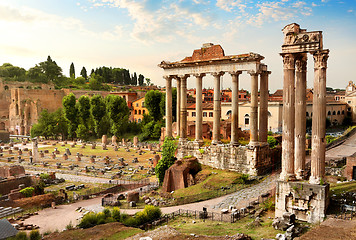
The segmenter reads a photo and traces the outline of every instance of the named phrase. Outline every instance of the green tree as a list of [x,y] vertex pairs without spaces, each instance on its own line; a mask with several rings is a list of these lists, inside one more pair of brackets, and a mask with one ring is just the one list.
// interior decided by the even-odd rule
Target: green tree
[[106,98],[107,106],[107,110],[108,116],[111,122],[111,131],[115,136],[119,137],[123,136],[122,135],[125,131],[127,129],[129,116],[130,112],[126,102],[123,98],[116,95],[108,95]]
[[161,110],[160,104],[162,100],[162,94],[160,91],[156,90],[151,90],[147,92],[145,96],[145,104],[147,109],[148,109],[150,116],[152,116],[154,120],[155,121],[159,121],[162,119],[163,115],[162,111]]
[[82,95],[78,100],[77,105],[79,121],[82,124],[87,128],[88,128],[88,124],[90,116],[90,109],[91,105],[90,104],[90,100],[88,96]]
[[16,81],[25,81],[26,71],[25,69],[15,66],[9,63],[5,63],[1,66],[0,67],[0,77],[2,77],[7,80]]
[[76,105],[76,99],[73,93],[70,93],[70,94],[64,97],[62,101],[64,116],[68,122],[68,133],[69,137],[74,138],[75,136],[75,134],[78,123],[77,119],[78,115],[78,111]]
[[70,75],[69,73],[70,77],[70,78],[75,79],[75,69],[73,61],[70,66]]
[[89,139],[89,135],[88,128],[83,124],[79,124],[76,130],[76,133],[77,137],[85,141],[87,141]]
[[88,79],[87,72],[86,68],[83,66],[82,71],[81,69],[80,75],[86,79],[87,80]]
[[95,132],[99,138],[102,135],[103,131],[103,127],[101,124],[106,114],[106,105],[104,100],[101,95],[94,95],[90,100],[90,104],[91,106],[90,111],[93,119],[95,130]]
[[162,148],[162,157],[159,161],[155,168],[155,172],[158,178],[160,184],[162,184],[164,179],[165,172],[169,167],[173,165],[176,159],[175,156],[175,152],[177,148],[176,143],[174,140],[167,138],[164,141]]
[[45,76],[40,66],[36,65],[36,66],[29,69],[27,73],[27,75],[33,83],[34,82],[41,82],[46,83],[47,81]]
[[137,85],[137,81],[138,81],[136,72],[134,72],[134,74],[132,78],[132,85],[136,86]]
[[139,86],[143,86],[144,82],[144,76],[140,74],[139,75],[138,80]]
[[146,78],[147,86],[150,86],[151,82],[150,78]]
[[47,81],[47,82],[52,81],[58,80],[62,75],[62,70],[56,63],[56,62],[52,60],[50,56],[48,56],[47,61],[46,61],[39,63],[39,66],[44,74]]

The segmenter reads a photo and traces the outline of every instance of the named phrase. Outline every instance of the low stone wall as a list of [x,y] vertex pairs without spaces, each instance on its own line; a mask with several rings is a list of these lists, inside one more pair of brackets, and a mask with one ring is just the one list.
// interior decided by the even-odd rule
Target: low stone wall
[[0,140],[3,142],[8,143],[10,140],[10,133],[6,131],[0,131]]
[[178,159],[191,155],[198,159],[200,163],[216,168],[221,169],[236,171],[253,176],[261,175],[279,167],[281,160],[281,149],[279,148],[270,149],[268,145],[260,146],[233,146],[226,144],[213,145],[206,147],[200,147],[196,142],[188,141],[181,141],[180,139],[177,155]]
[[32,185],[32,180],[31,176],[21,176],[23,177],[11,178],[0,181],[0,193],[1,195],[5,195],[11,192],[11,190],[16,189],[18,188],[20,184],[24,184],[26,188],[27,187]]

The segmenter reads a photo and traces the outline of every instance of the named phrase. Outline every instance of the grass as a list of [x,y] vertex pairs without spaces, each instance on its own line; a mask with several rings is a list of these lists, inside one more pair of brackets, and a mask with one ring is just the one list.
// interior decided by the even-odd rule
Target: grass
[[352,182],[338,183],[332,183],[330,187],[330,191],[331,190],[333,194],[339,195],[344,192],[356,192],[356,181],[350,181]]
[[203,178],[204,180],[194,185],[187,188],[177,190],[172,194],[174,198],[179,198],[186,197],[200,193],[205,193],[210,192],[213,190],[218,190],[222,187],[230,186],[235,185],[239,188],[242,188],[246,185],[242,184],[235,184],[237,180],[243,175],[236,172],[217,169],[212,168],[204,165],[202,165],[202,171],[197,174],[196,178]]
[[[274,238],[277,233],[281,233],[284,231],[275,230],[272,226],[273,219],[274,215],[274,211],[268,211],[265,215],[261,217],[261,226],[255,227],[249,227],[248,224],[252,222],[255,218],[246,217],[234,223],[211,221],[208,220],[204,221],[200,219],[194,219],[196,222],[194,225],[192,222],[193,220],[192,218],[180,217],[170,222],[169,225],[179,231],[185,234],[189,234],[193,233],[198,235],[221,236],[230,235],[234,235],[238,233],[243,233],[249,235],[253,239],[270,238]],[[182,222],[185,221],[186,223]]]
[[112,236],[106,238],[102,238],[102,240],[118,240],[125,239],[139,233],[142,233],[143,231],[143,230],[136,228],[128,230],[127,230],[113,234]]

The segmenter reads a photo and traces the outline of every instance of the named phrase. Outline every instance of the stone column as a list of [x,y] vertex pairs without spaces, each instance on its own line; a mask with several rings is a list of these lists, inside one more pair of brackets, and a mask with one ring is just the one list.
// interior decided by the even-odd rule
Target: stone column
[[230,72],[232,79],[232,104],[231,133],[231,145],[238,145],[238,127],[239,125],[238,120],[239,114],[238,116],[239,108],[238,104],[239,102],[239,76],[242,72],[240,71],[236,71],[238,72]]
[[306,82],[307,60],[307,54],[305,53],[297,56],[295,64],[296,68],[296,76],[295,99],[295,163],[294,167],[297,180],[300,180],[304,178],[305,164],[306,152],[305,154],[306,139],[305,134],[306,136]]
[[177,91],[176,108],[176,120],[177,124],[176,125],[176,130],[178,136],[180,133],[181,120],[180,122],[181,116],[180,110],[181,104],[181,82],[179,77],[176,77],[177,87]]
[[249,145],[254,146],[254,145],[258,145],[258,75],[259,74],[254,71],[248,71],[251,76],[251,99],[250,118],[250,141]]
[[326,74],[327,62],[329,50],[321,50],[313,53],[314,61],[314,82],[313,105],[312,130],[312,143],[311,166],[311,175],[309,181],[312,184],[324,184],[325,166],[325,149],[326,141],[325,143],[326,113]]
[[270,74],[271,73],[267,71],[263,71],[261,74],[260,83],[260,102],[259,123],[259,142],[262,143],[267,144],[268,122],[268,95],[269,97],[268,88],[268,74]]
[[220,86],[221,76],[225,73],[221,72],[217,72],[212,74],[214,77],[214,98],[213,125],[213,137],[212,144],[216,144],[220,143],[220,128],[221,108],[221,99]]
[[202,79],[205,75],[203,72],[202,74],[198,74],[194,75],[196,78],[196,113],[195,132],[195,139],[198,143],[202,143],[203,142],[202,131],[202,122],[203,124],[202,117]]
[[170,76],[164,76],[164,77],[166,81],[166,137],[171,138],[172,138],[172,77]]
[[284,75],[283,88],[283,122],[282,145],[282,171],[280,176],[281,180],[287,181],[295,179],[294,170],[294,148],[295,114],[295,56],[292,54],[280,54],[283,58]]
[[179,76],[181,83],[181,96],[180,101],[181,117],[180,122],[181,120],[180,127],[180,138],[185,139],[187,138],[187,77],[190,75],[183,75]]

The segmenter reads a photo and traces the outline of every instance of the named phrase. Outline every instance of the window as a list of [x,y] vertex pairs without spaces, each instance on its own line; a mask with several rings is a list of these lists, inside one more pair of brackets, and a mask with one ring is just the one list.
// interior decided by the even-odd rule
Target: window
[[143,120],[140,119],[138,119],[138,123],[139,123]]
[[203,117],[207,117],[207,112],[203,112]]
[[332,115],[331,114],[330,110],[329,112],[328,110],[328,116]]
[[249,115],[247,114],[245,114],[245,125],[249,125]]
[[348,101],[348,104],[351,104],[351,101]]
[[138,105],[140,104],[136,103],[136,107],[140,106]]
[[192,117],[196,117],[196,112],[192,112]]
[[213,117],[213,112],[209,112],[209,117]]
[[307,111],[306,113],[306,117],[309,117],[309,113]]
[[345,113],[343,109],[342,111],[342,115],[346,114]]
[[143,101],[142,103],[142,107],[145,107],[145,103]]
[[135,110],[135,114],[137,114],[137,110]]
[[142,110],[142,114],[145,114],[145,110]]
[[138,113],[141,114],[141,110],[139,110]]
[[337,112],[333,111],[333,115],[336,115],[336,113]]
[[338,110],[337,115],[340,115],[340,111],[339,112]]

